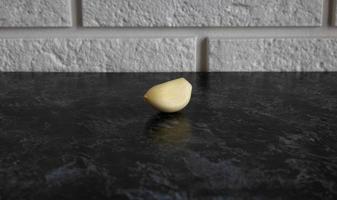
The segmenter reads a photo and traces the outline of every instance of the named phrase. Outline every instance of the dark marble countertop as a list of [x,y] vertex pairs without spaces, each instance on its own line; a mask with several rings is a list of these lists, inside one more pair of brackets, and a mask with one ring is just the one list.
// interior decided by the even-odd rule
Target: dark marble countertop
[[[0,75],[0,199],[5,200],[92,199],[215,199],[337,199],[337,73],[256,73],[166,74],[80,74],[6,73]],[[154,84],[182,76],[189,80],[194,87],[192,100],[190,104],[183,112],[175,114],[159,114],[144,102],[142,97],[146,90]]]

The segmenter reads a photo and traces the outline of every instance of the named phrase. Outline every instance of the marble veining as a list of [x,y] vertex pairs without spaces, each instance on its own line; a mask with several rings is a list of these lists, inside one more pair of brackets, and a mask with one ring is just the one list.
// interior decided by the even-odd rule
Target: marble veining
[[[200,74],[196,73],[118,74],[15,73],[1,73],[0,78],[0,200],[48,199],[211,199],[337,199],[337,73],[222,73]],[[143,102],[142,96],[149,87],[155,84],[182,76],[189,80],[194,87],[191,104],[182,112],[174,114],[159,114]]]

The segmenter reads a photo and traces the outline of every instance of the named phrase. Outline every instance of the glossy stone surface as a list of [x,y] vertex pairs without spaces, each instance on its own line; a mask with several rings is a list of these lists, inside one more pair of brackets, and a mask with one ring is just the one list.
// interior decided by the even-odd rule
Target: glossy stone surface
[[[0,199],[104,199],[291,199],[336,199],[337,195],[337,73],[258,73],[168,74],[53,74],[7,73],[0,75]],[[167,115],[159,114],[143,102],[143,94],[152,85],[182,76],[194,85],[191,104],[182,113]]]

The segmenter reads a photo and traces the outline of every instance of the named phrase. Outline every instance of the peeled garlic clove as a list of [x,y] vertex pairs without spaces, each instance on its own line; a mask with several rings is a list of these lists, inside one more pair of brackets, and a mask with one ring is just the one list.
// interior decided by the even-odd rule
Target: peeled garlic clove
[[148,90],[144,96],[145,101],[147,102],[156,109],[162,112],[170,113],[177,112],[181,110],[186,107],[190,100],[192,92],[192,86],[185,78],[180,78],[175,80],[170,81],[157,85]]

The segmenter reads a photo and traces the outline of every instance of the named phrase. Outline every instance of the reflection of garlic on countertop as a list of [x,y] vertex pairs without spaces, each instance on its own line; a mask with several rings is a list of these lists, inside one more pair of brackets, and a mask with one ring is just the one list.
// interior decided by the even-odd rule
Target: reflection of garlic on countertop
[[170,113],[177,112],[181,110],[186,107],[190,100],[192,92],[192,86],[187,80],[183,78],[177,79],[153,86],[152,88],[148,90],[144,96],[145,101],[147,102],[156,109],[162,112]]
[[170,144],[174,145],[183,144],[188,141],[192,134],[192,128],[189,120],[181,111],[176,113],[159,113],[153,116],[146,124],[146,133],[152,140],[155,144],[163,145]]

